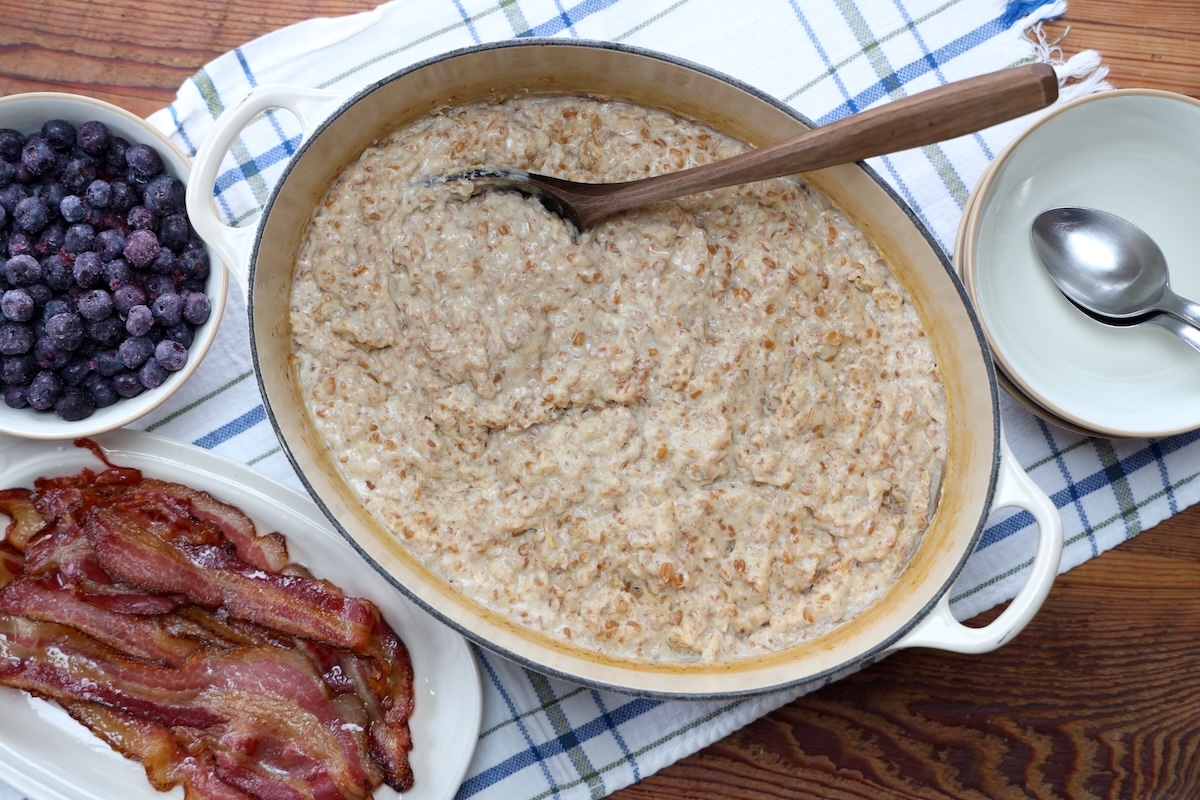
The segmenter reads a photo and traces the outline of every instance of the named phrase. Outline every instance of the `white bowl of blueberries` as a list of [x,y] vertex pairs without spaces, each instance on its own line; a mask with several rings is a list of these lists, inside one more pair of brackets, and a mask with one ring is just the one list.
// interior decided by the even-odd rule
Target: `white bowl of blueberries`
[[184,197],[191,161],[151,124],[116,106],[83,96],[55,93],[33,93],[0,97],[0,392],[0,432],[27,438],[62,439],[90,436],[129,424],[164,402],[198,366],[216,334],[227,292],[227,273],[187,221]]

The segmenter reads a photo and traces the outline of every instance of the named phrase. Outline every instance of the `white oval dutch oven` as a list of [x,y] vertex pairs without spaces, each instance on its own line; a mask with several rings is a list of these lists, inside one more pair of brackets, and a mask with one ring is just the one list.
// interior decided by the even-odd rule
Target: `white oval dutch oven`
[[[516,625],[500,613],[461,596],[423,566],[362,505],[333,464],[307,414],[291,363],[289,304],[295,257],[310,215],[340,171],[379,137],[440,107],[521,91],[598,94],[664,108],[701,121],[757,146],[794,134],[808,124],[788,109],[752,89],[703,68],[652,53],[609,44],[529,40],[456,52],[416,65],[352,95],[281,86],[261,87],[221,117],[197,154],[187,207],[199,232],[238,275],[249,306],[251,344],[266,410],[288,457],[322,510],[373,566],[429,611],[480,644],[547,672],[592,685],[663,696],[724,696],[750,693],[827,678],[874,661],[895,650],[920,646],[981,654],[1015,637],[1039,609],[1057,573],[1062,545],[1061,521],[1053,504],[1016,463],[1001,437],[996,378],[981,328],[951,267],[921,225],[876,175],[862,165],[847,165],[805,175],[844,209],[883,252],[919,309],[943,371],[948,401],[949,455],[938,511],[910,563],[885,593],[865,610],[828,633],[775,654],[718,664],[661,664],[604,657]],[[950,589],[979,539],[990,512],[1003,506],[1026,509],[1038,523],[1038,543],[1027,581],[1007,609],[984,628],[964,627],[949,612]],[[272,107],[288,109],[300,119],[305,138],[254,227],[230,228],[218,218],[211,194],[222,159],[250,121]]]

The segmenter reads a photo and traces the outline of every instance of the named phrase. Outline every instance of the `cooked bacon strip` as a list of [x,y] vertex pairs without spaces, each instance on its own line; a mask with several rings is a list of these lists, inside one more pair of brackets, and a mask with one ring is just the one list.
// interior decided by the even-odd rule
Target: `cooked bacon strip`
[[227,718],[211,709],[194,704],[194,693],[189,697],[186,681],[181,681],[173,668],[157,666],[125,657],[68,627],[0,613],[0,684],[25,690],[42,697],[62,701],[84,700],[123,710],[168,726],[178,725],[205,728],[225,722]]
[[173,596],[150,594],[114,584],[102,591],[80,587],[75,590],[76,596],[83,601],[117,614],[138,615],[164,615],[180,607],[182,600]]
[[414,778],[408,756],[412,743],[409,722],[413,709],[413,674],[408,653],[399,639],[381,619],[377,635],[382,642],[386,660],[370,659],[309,640],[299,640],[297,644],[307,652],[332,692],[354,696],[361,700],[369,720],[368,730],[372,754],[382,767],[385,783],[401,792],[412,787]]
[[67,702],[64,707],[70,715],[124,756],[142,764],[152,785],[159,791],[165,792],[177,785],[183,786],[185,800],[257,800],[248,794],[219,779],[211,753],[192,754],[180,747],[171,729],[117,710],[85,702]]
[[30,541],[25,549],[26,573],[33,575],[55,575],[70,585],[83,585],[95,587],[112,585],[113,581],[96,560],[95,551],[81,527],[72,523],[55,527],[49,527],[41,534]]
[[171,544],[142,529],[131,518],[112,509],[94,508],[85,515],[82,526],[92,544],[102,567],[116,579],[151,591],[183,595],[193,602],[210,608],[222,606],[231,614],[275,629],[364,653],[373,648],[372,635],[379,615],[368,601],[349,597],[327,582],[265,572],[245,564],[221,547]]
[[7,585],[22,573],[24,558],[22,553],[4,540],[0,540],[0,589]]
[[238,556],[248,564],[268,572],[278,572],[288,565],[289,559],[286,542],[283,536],[275,532],[259,536],[251,519],[238,509],[220,501],[209,494],[183,485],[146,478],[134,489],[125,495],[123,499],[145,494],[153,498],[166,496],[187,503],[192,516],[197,520],[215,525],[223,535],[224,539],[233,545]]
[[0,613],[0,683],[63,702],[88,701],[183,731],[206,743],[214,753],[250,757],[265,774],[288,774],[289,780],[310,786],[316,798],[364,798],[379,781],[379,770],[371,761],[363,727],[342,717],[308,659],[298,652],[274,647],[245,647],[228,650],[200,649],[178,667],[165,667],[124,657],[64,626]]
[[6,529],[5,538],[8,544],[20,551],[24,551],[29,540],[35,536],[46,524],[45,519],[35,506],[30,490],[21,488],[14,488],[0,491],[0,511],[10,517],[11,521]]
[[138,588],[118,585],[99,564],[93,547],[80,527],[74,523],[58,528],[49,527],[29,542],[25,552],[25,571],[26,575],[52,577],[63,585],[72,587],[78,597],[113,612],[128,614],[164,614],[179,606],[181,600],[173,596],[150,594]]
[[164,623],[173,635],[209,642],[218,642],[230,646],[273,646],[286,648],[292,646],[295,638],[258,624],[231,617],[221,609],[209,609],[189,604],[164,617]]
[[69,588],[52,579],[24,577],[11,583],[0,592],[0,611],[72,627],[126,655],[173,665],[181,664],[199,646],[197,641],[172,636],[159,616],[139,616],[115,612],[79,597]]

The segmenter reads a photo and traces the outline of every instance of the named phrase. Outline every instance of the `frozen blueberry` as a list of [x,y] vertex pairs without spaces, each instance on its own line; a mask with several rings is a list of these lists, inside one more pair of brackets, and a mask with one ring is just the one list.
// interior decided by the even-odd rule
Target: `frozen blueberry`
[[76,313],[67,312],[54,315],[46,320],[46,337],[56,346],[64,350],[73,351],[82,343],[84,336],[84,331],[81,317]]
[[54,291],[44,282],[42,283],[36,283],[23,288],[28,293],[33,302],[35,307],[42,307],[54,297]]
[[60,219],[52,222],[43,229],[39,235],[35,247],[35,253],[40,257],[56,254],[63,250],[65,244],[67,227]]
[[190,348],[194,340],[194,328],[189,324],[185,322],[181,323],[165,330],[163,333],[163,339],[170,340],[179,343],[185,348]]
[[20,160],[25,139],[24,134],[14,129],[6,128],[0,130],[0,158],[7,162],[16,162]]
[[112,314],[114,307],[112,295],[104,289],[93,289],[81,293],[76,302],[79,315],[88,320],[100,320]]
[[124,363],[117,349],[113,348],[106,348],[97,351],[93,356],[94,370],[100,375],[106,377],[111,377],[125,369]]
[[88,218],[90,209],[83,197],[73,194],[64,197],[59,204],[59,212],[63,220],[69,223],[79,223],[84,221]]
[[84,194],[90,185],[97,177],[95,162],[90,158],[74,158],[67,161],[59,178],[63,185],[73,194]]
[[6,356],[0,363],[0,380],[9,385],[28,384],[38,372],[39,368],[33,356],[29,354]]
[[165,329],[181,323],[183,317],[184,301],[182,296],[173,292],[160,294],[152,303],[151,308],[155,321]]
[[128,310],[125,321],[125,329],[131,336],[140,337],[149,334],[154,324],[154,316],[150,308],[145,305],[135,305]]
[[155,345],[150,339],[144,336],[131,336],[123,341],[118,347],[118,351],[124,364],[128,369],[135,370],[139,368],[149,359],[155,355]]
[[77,356],[70,361],[58,370],[58,374],[65,385],[70,386],[79,386],[83,381],[92,371],[93,367],[89,360],[84,357]]
[[16,175],[16,171],[12,164],[4,160],[0,159],[0,187],[7,185],[15,179]]
[[76,142],[77,131],[74,125],[68,121],[60,119],[52,119],[45,122],[42,127],[41,132],[47,141],[57,150],[69,150]]
[[0,324],[0,355],[21,355],[29,352],[34,347],[36,335],[28,324],[6,321]]
[[121,256],[126,245],[126,238],[118,229],[107,229],[99,232],[96,236],[94,242],[94,248],[103,262],[109,262]]
[[39,410],[48,410],[52,408],[62,392],[63,386],[61,379],[51,370],[42,370],[35,376],[28,389],[28,399],[31,406]]
[[7,388],[4,393],[4,399],[6,404],[10,407],[16,409],[20,409],[28,407],[28,389],[26,385],[15,385]]
[[120,136],[113,135],[108,148],[104,155],[105,163],[108,171],[115,173],[123,173],[128,167],[126,155],[131,142]]
[[35,313],[35,303],[27,290],[23,288],[16,288],[4,292],[0,297],[0,311],[6,319],[16,322],[26,322],[32,319]]
[[92,396],[96,409],[110,406],[117,402],[120,398],[114,390],[111,381],[98,373],[90,373],[84,381],[81,387]]
[[96,157],[103,156],[108,149],[112,141],[111,131],[105,123],[95,120],[90,120],[80,124],[76,132],[75,140],[80,149],[89,155]]
[[77,421],[85,419],[94,413],[96,406],[95,400],[91,394],[81,388],[73,387],[67,387],[54,405],[55,414],[64,421]]
[[0,189],[0,207],[3,207],[10,217],[11,217],[17,205],[32,194],[24,184],[17,182],[13,182],[1,188]]
[[146,306],[147,298],[144,290],[131,282],[117,287],[113,292],[114,307],[119,314],[124,315],[130,314],[135,306]]
[[45,370],[59,370],[68,363],[72,357],[70,352],[54,343],[49,337],[43,336],[34,343],[33,354],[39,366]]
[[164,247],[169,247],[173,252],[180,253],[188,241],[191,233],[186,216],[181,213],[165,215],[160,222],[158,234],[160,242]]
[[124,321],[118,316],[114,314],[98,320],[84,320],[84,328],[86,336],[94,342],[96,346],[109,347],[118,345],[124,337],[125,331]]
[[168,339],[164,339],[155,346],[154,358],[163,368],[173,372],[181,369],[185,366],[187,359],[187,348],[181,343]]
[[193,325],[202,325],[207,321],[211,313],[211,302],[207,295],[202,292],[190,291],[183,294],[183,319]]
[[21,166],[32,175],[39,176],[50,172],[57,163],[57,155],[52,145],[43,136],[37,135],[28,138],[23,146],[21,156]]
[[177,283],[174,277],[170,275],[154,274],[150,274],[143,280],[143,287],[150,302],[152,302],[163,294],[170,293],[174,293],[178,291]]
[[108,181],[101,179],[96,179],[89,184],[84,195],[88,203],[94,208],[106,208],[110,205],[112,193],[111,185]]
[[144,268],[151,264],[158,255],[161,248],[157,236],[153,231],[145,229],[131,230],[127,237],[124,252],[125,259],[133,266],[139,268]]
[[45,321],[58,314],[72,312],[75,308],[73,301],[69,299],[69,295],[52,298],[52,299],[43,304],[42,313],[42,320]]
[[31,234],[38,233],[50,223],[50,212],[46,201],[42,196],[35,195],[25,198],[16,204],[12,216],[12,222],[19,229]]
[[102,281],[113,291],[120,287],[133,281],[133,271],[128,263],[123,259],[118,258],[103,264],[102,270]]
[[[0,204],[0,232],[6,232],[8,220],[8,211]],[[0,161],[0,164],[8,163]]]
[[160,222],[159,216],[144,205],[135,205],[128,210],[126,217],[126,223],[129,228],[133,230],[145,230],[156,231],[159,226]]
[[27,234],[21,231],[15,230],[9,234],[7,251],[10,257],[25,255],[33,255],[36,249],[36,241]]
[[207,253],[203,251],[186,250],[183,255],[177,257],[178,271],[181,279],[197,283],[202,286],[206,281],[209,275],[209,264]]
[[145,390],[136,372],[130,370],[126,370],[118,373],[112,377],[112,386],[117,395],[127,398],[137,396]]
[[125,159],[129,168],[136,176],[147,180],[161,173],[163,169],[163,162],[157,151],[149,145],[139,143],[129,146],[125,153]]
[[4,275],[11,286],[18,287],[26,286],[43,280],[42,266],[35,257],[28,254],[12,256],[5,264]]
[[143,203],[147,208],[160,216],[179,213],[184,209],[186,190],[183,183],[178,179],[170,175],[162,174],[151,179],[147,184],[143,192]]
[[90,250],[94,247],[95,233],[94,226],[89,223],[83,222],[71,225],[67,230],[63,247],[64,253],[79,254]]
[[101,279],[103,265],[97,253],[89,251],[78,255],[75,260],[72,269],[72,276],[75,284],[84,289],[89,289],[98,285]]
[[138,199],[137,194],[129,184],[122,180],[113,180],[110,184],[110,197],[109,208],[115,212],[126,215],[136,204]]
[[158,255],[155,258],[148,266],[149,271],[159,274],[168,275],[173,275],[178,268],[178,257],[166,246],[160,248]]
[[150,359],[138,371],[138,376],[140,381],[145,388],[150,389],[156,388],[162,384],[169,375],[168,370],[161,365],[156,359]]

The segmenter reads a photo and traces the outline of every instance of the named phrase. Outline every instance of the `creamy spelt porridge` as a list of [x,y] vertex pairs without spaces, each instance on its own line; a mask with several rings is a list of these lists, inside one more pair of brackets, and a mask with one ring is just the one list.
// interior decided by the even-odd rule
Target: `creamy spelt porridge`
[[423,179],[481,165],[517,167],[573,179],[614,182],[692,166],[741,152],[738,141],[662,112],[611,101],[569,97],[523,97],[444,110],[380,141],[345,170],[314,213],[298,258],[291,313],[296,368],[315,424],[361,500],[416,557],[460,592],[528,627],[612,656],[664,662],[718,662],[779,650],[825,631],[867,605],[902,569],[934,512],[946,453],[945,402],[939,369],[913,304],[869,241],[819,192],[796,180],[777,180],[702,194],[611,218],[573,241],[568,227],[527,197],[497,191],[472,196],[468,185],[423,186]]

